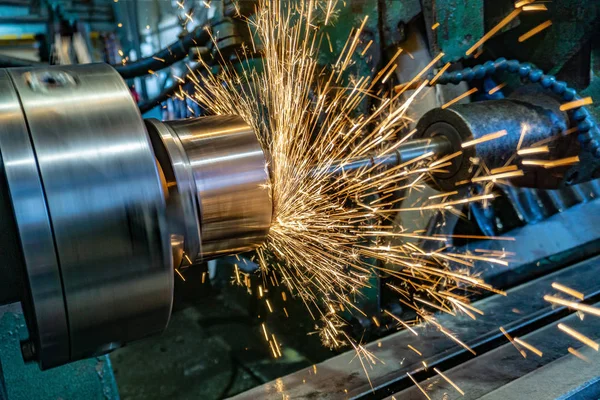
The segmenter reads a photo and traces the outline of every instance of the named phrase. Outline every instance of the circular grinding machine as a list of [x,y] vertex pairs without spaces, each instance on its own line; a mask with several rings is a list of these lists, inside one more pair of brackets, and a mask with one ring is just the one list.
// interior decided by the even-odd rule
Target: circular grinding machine
[[25,361],[36,361],[44,369],[107,352],[123,344],[164,330],[170,318],[173,295],[173,268],[188,260],[196,262],[220,255],[252,249],[264,241],[269,229],[272,209],[265,158],[254,131],[238,117],[218,116],[171,122],[143,120],[126,84],[115,70],[107,64],[53,68],[0,70],[0,147],[2,172],[0,176],[0,216],[1,230],[0,303],[22,301],[30,338],[21,344]]
[[[175,121],[143,120],[125,82],[111,66],[100,64],[0,70],[0,225],[0,305],[21,300],[30,337],[20,345],[25,361],[36,361],[44,369],[107,352],[123,344],[164,330],[171,314],[174,267],[252,249],[264,242],[273,216],[266,157],[254,132],[239,116],[217,116]],[[438,158],[460,153],[434,181],[443,190],[453,190],[458,182],[471,179],[477,171],[472,160],[484,161],[489,169],[505,166],[520,146],[524,148],[547,138],[559,137],[571,124],[570,115],[560,110],[558,99],[537,93],[516,93],[516,97],[431,110],[420,119],[414,140],[398,145],[394,154],[333,167],[348,170],[373,165],[397,165],[433,152]],[[569,135],[558,139],[549,156],[552,160],[579,154],[581,164],[555,169],[534,168],[511,182],[516,185],[549,188],[572,184],[600,176],[600,166]],[[484,141],[486,133],[505,130],[502,140]],[[528,135],[522,136],[523,127],[527,127]]]

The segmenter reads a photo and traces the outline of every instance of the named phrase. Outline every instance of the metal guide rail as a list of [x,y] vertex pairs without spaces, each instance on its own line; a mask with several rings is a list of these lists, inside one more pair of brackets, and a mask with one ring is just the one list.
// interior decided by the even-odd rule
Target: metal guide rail
[[[415,398],[425,398],[409,377],[408,372],[423,388],[432,388],[431,398],[464,398],[433,370],[448,371],[447,375],[466,392],[465,398],[477,398],[565,355],[569,346],[578,349],[579,343],[555,328],[556,322],[566,317],[569,325],[576,318],[572,310],[554,306],[543,299],[544,295],[554,293],[551,283],[557,282],[586,294],[584,303],[591,304],[600,301],[600,283],[597,279],[600,269],[600,256],[590,256],[600,251],[600,216],[595,201],[571,208],[536,225],[529,225],[511,232],[515,241],[485,241],[477,243],[477,248],[502,249],[517,254],[518,260],[507,267],[500,266],[486,271],[483,277],[502,288],[512,287],[507,296],[493,295],[472,304],[485,313],[474,321],[465,315],[454,317],[446,314],[436,315],[437,321],[476,352],[476,356],[449,338],[435,327],[422,325],[415,327],[416,336],[406,329],[365,346],[381,361],[371,368],[367,366],[372,388],[353,350],[316,365],[314,369],[302,370],[233,397],[237,400],[256,398],[274,399],[291,398],[350,399]],[[510,335],[529,340],[544,353],[542,359],[531,353],[525,360],[499,329],[501,325]],[[584,320],[572,326],[593,339],[600,337],[600,319],[587,315]],[[484,380],[485,372],[478,371],[484,365],[496,372]],[[421,357],[410,349],[409,345],[419,350]],[[500,359],[507,363],[505,367],[501,366]],[[510,375],[504,370],[514,370]]]

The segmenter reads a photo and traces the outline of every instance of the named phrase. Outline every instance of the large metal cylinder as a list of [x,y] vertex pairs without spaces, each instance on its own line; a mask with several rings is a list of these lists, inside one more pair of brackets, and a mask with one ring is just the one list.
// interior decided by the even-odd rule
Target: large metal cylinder
[[0,298],[2,302],[21,300],[31,336],[21,347],[27,361],[37,360],[44,369],[106,352],[123,344],[162,331],[170,318],[173,295],[173,263],[179,264],[185,255],[194,260],[247,250],[260,245],[267,235],[271,219],[271,204],[265,158],[255,133],[239,117],[212,117],[168,123],[149,121],[150,135],[125,83],[114,69],[103,64],[0,70],[0,198],[1,234],[0,253],[5,263],[0,270],[0,277],[7,289]]
[[104,352],[119,345],[163,330],[169,319],[172,300],[173,278],[165,212],[166,208],[154,155],[140,115],[125,83],[111,67],[99,64],[76,67],[58,67],[1,71],[2,95],[0,148],[23,253],[28,293],[24,306],[32,336],[28,344],[43,369]]

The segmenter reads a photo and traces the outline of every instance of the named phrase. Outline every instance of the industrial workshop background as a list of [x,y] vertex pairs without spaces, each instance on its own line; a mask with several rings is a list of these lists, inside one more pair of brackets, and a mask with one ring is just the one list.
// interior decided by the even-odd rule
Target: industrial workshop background
[[[265,281],[283,279],[281,274],[260,275],[257,255],[250,252],[266,240],[272,215],[271,199],[256,188],[268,186],[271,155],[258,145],[255,126],[232,115],[185,121],[215,113],[193,95],[206,85],[198,76],[221,72],[222,61],[260,67],[262,52],[256,49],[248,28],[262,0],[0,0],[0,68],[25,68],[0,71],[0,147],[2,159],[0,206],[0,315],[0,400],[51,399],[361,399],[600,399],[600,278],[600,129],[600,0],[317,0],[315,8],[328,15],[311,28],[325,33],[317,63],[324,77],[350,48],[355,54],[339,76],[355,85],[373,80],[372,94],[355,103],[355,113],[370,116],[385,96],[418,97],[407,114],[406,141],[385,156],[346,160],[326,167],[347,172],[400,167],[435,155],[447,170],[426,170],[433,178],[414,193],[401,187],[388,196],[409,209],[421,198],[428,201],[411,220],[401,212],[389,215],[382,230],[401,225],[413,251],[442,264],[470,268],[491,290],[447,289],[443,301],[418,285],[397,287],[394,280],[406,270],[375,255],[364,262],[377,271],[352,299],[358,313],[340,307],[347,343],[332,350],[320,321],[307,312],[303,297]],[[50,194],[95,177],[98,197],[113,184],[128,201],[148,188],[157,167],[161,174],[156,196],[178,202],[174,210],[121,209],[107,202],[79,212],[100,226],[79,267],[99,262],[87,272],[91,281],[69,282],[67,260],[72,254],[64,243],[78,236],[71,231],[61,238],[61,210]],[[56,284],[61,304],[50,302],[50,288],[36,279],[31,260],[40,260],[46,249],[37,243],[28,250],[26,233],[37,205],[21,195],[31,189],[22,175],[11,175],[18,145],[5,138],[18,129],[29,133],[24,145],[37,161],[33,181],[48,199],[47,244],[56,247]],[[122,168],[139,173],[140,179],[95,176],[95,156],[109,154],[120,135],[144,142],[145,149]],[[80,170],[53,170],[52,163],[70,156],[61,146],[84,137],[105,147],[88,155]],[[112,292],[143,279],[150,287],[160,280],[168,287],[145,292],[139,310],[128,306],[113,313]],[[99,256],[133,231],[148,239],[146,243],[130,242],[133,256],[152,267],[122,272],[123,259]],[[181,242],[152,236],[167,222],[183,232]],[[62,350],[49,339],[56,319],[65,325]],[[208,201],[235,203],[228,215],[209,213]],[[116,123],[109,127],[84,114],[102,109]],[[213,134],[204,152],[188,140],[192,135]],[[106,217],[99,209],[106,206],[112,214],[126,213],[127,222]],[[422,309],[411,308],[416,298],[433,318],[417,318]],[[231,168],[253,175],[238,185]],[[198,170],[208,164],[219,164],[208,179]],[[213,183],[227,182],[224,194],[211,192]],[[167,247],[169,261],[153,269]],[[68,90],[77,85],[85,86],[85,96]],[[61,106],[63,111],[41,109],[51,102]],[[314,1],[272,1],[286,6]],[[403,321],[427,320],[413,329]],[[475,171],[483,164],[486,174]]]

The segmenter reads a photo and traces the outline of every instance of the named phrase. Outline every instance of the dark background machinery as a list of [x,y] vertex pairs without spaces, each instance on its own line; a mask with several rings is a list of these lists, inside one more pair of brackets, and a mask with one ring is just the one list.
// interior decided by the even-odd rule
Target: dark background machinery
[[[547,87],[527,77],[538,68],[584,96],[596,97],[597,65],[598,5],[594,2],[558,1],[548,4],[548,12],[522,14],[486,44],[477,58],[466,58],[463,53],[515,6],[512,1],[473,0],[466,8],[462,1],[378,1],[348,1],[331,33],[337,47],[348,32],[365,14],[370,16],[362,40],[374,42],[369,51],[353,66],[358,74],[376,74],[400,45],[408,50],[388,88],[408,81],[442,49],[453,65],[441,80],[459,85],[435,86],[414,109],[420,136],[433,139],[420,149],[434,147],[440,155],[452,153],[465,139],[504,129],[511,133],[503,139],[472,148],[470,156],[453,162],[454,174],[438,179],[445,190],[474,174],[470,158],[482,158],[490,166],[499,166],[514,147],[520,123],[536,121],[530,140],[549,138],[596,117],[595,105],[587,106],[585,115],[557,111],[558,104],[566,101],[552,83]],[[594,178],[597,168],[593,139],[566,137],[552,158],[579,155],[583,161],[571,169],[526,174],[528,180],[501,187],[501,195],[486,209],[473,204],[464,210],[474,221],[442,218],[439,214],[429,215],[427,229],[433,232],[516,236],[517,244],[456,238],[455,245],[470,249],[503,249],[521,256],[510,269],[501,271],[478,264],[489,282],[501,288],[515,288],[506,305],[495,296],[481,300],[486,313],[493,316],[488,323],[470,325],[459,319],[451,326],[483,354],[469,363],[495,364],[493,356],[508,350],[501,336],[487,328],[504,324],[512,333],[543,336],[554,321],[567,317],[567,310],[552,309],[540,301],[554,270],[566,282],[588,293],[587,303],[597,302],[593,276],[597,267],[592,257],[598,252],[597,204],[593,201],[600,191]],[[160,338],[128,346],[111,355],[121,395],[126,398],[174,397],[195,398],[199,393],[212,398],[227,396],[328,358],[331,354],[320,347],[317,338],[304,336],[312,324],[297,307],[292,324],[284,323],[273,329],[286,340],[285,357],[274,364],[267,351],[252,343],[262,319],[253,316],[267,314],[241,291],[230,287],[228,267],[237,262],[252,270],[252,263],[228,258],[185,270],[186,282],[175,279],[175,311],[170,329]],[[200,115],[203,111],[179,96],[170,97],[190,85],[182,62],[216,52],[197,25],[209,23],[228,33],[219,36],[218,48],[228,56],[245,40],[229,2],[215,2],[208,8],[199,1],[182,7],[165,1],[152,3],[119,0],[121,4],[100,2],[42,1],[31,5],[12,0],[3,5],[19,15],[2,23],[20,26],[35,22],[40,31],[21,39],[10,37],[4,66],[31,65],[22,58],[22,48],[34,43],[40,48],[38,62],[57,61],[61,63],[99,61],[112,63],[131,86],[134,99],[148,116],[171,119]],[[13,305],[3,316],[6,348],[1,357],[6,379],[5,394],[9,398],[29,398],[34,389],[48,397],[70,390],[74,398],[117,397],[109,358],[98,357],[40,373],[23,365],[14,344],[26,334]],[[378,389],[372,394],[364,379],[355,376],[357,365],[345,369],[347,354],[318,365],[319,377],[306,377],[306,369],[281,381],[288,395],[381,398],[412,386],[403,372],[412,372],[419,381],[433,379],[432,371],[415,362],[398,367],[400,360],[409,359],[405,331],[381,339],[391,352],[385,362],[391,366],[373,379]],[[186,129],[185,123],[148,121],[145,129],[154,134],[152,145],[167,182],[178,189],[169,199],[179,205],[166,219],[176,222],[169,229],[183,235],[197,228],[184,223],[192,221],[202,225],[201,215],[181,219],[186,209],[185,187],[181,187],[172,159],[179,155],[155,138],[173,137],[173,130]],[[432,335],[433,344],[426,354],[427,365],[459,369],[468,356]],[[524,367],[516,358],[510,368],[520,371],[510,376],[500,369],[488,372],[492,384],[482,385],[473,379],[472,396],[503,389],[503,385],[539,368],[535,363]],[[385,290],[385,277],[380,277],[364,298],[362,308],[373,314],[392,307],[393,296]],[[373,341],[394,331],[382,317],[381,328],[368,321],[352,321],[358,333]],[[554,22],[550,29],[517,46],[515,38],[548,18]],[[479,89],[470,102],[443,110],[438,107],[473,86]],[[547,340],[555,355],[544,360],[560,372],[566,344]],[[102,38],[106,50],[95,54],[87,38]],[[252,397],[264,389],[280,398],[276,383],[263,386],[246,395]],[[38,349],[25,342],[22,350],[26,358],[39,358]],[[71,384],[32,385],[40,376]],[[162,28],[178,32],[159,47]],[[183,257],[177,240],[170,238],[175,260]],[[173,14],[173,25],[161,28],[160,17]],[[571,389],[598,390],[587,380]],[[475,196],[481,188],[476,184],[461,189]],[[409,146],[397,158],[419,155]],[[507,83],[502,90],[490,95],[489,91],[501,83]],[[18,281],[7,280],[6,287],[18,288]],[[244,12],[251,12],[254,4],[245,1]],[[122,101],[131,100],[121,84]],[[16,236],[7,234],[6,243],[14,242]],[[465,380],[473,375],[465,364]],[[591,338],[599,331],[589,324]],[[127,119],[140,122],[139,116],[131,114]],[[73,360],[94,352],[80,352]],[[428,341],[413,346],[426,349]],[[437,30],[430,29],[436,21],[441,24]],[[40,144],[40,151],[53,149]],[[99,301],[96,309],[105,311]],[[193,13],[195,21],[185,18]],[[17,269],[16,261],[8,271]]]

